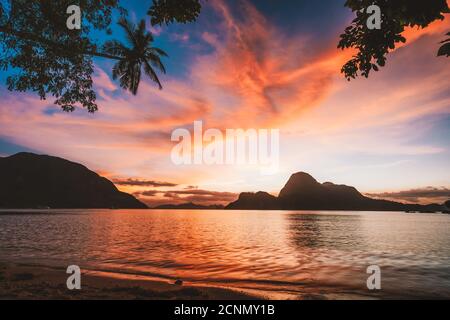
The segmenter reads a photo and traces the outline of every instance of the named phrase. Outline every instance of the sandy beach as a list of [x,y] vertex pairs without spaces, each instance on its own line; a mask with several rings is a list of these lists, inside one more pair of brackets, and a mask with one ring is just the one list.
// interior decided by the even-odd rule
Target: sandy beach
[[0,299],[7,300],[19,299],[42,300],[82,300],[86,299],[93,300],[103,300],[107,299],[118,300],[205,300],[250,300],[258,298],[242,292],[219,288],[185,285],[176,285],[168,282],[149,280],[139,276],[119,276],[114,274],[89,271],[82,271],[81,290],[67,290],[66,281],[68,276],[62,268],[22,264],[0,263]]

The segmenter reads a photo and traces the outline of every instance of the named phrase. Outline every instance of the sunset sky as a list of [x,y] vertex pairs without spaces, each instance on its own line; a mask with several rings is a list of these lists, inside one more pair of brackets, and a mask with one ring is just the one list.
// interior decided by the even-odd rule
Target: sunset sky
[[[95,86],[98,97],[99,111],[93,115],[82,109],[66,114],[53,104],[53,97],[41,102],[35,94],[8,92],[5,85],[6,72],[1,73],[0,102],[0,157],[23,151],[27,151],[58,156],[78,162],[114,181],[120,189],[134,194],[150,205],[193,201],[200,204],[226,203],[235,200],[238,192],[262,190],[277,194],[292,173],[299,171],[308,172],[320,182],[330,181],[354,186],[363,193],[409,202],[424,202],[443,201],[450,198],[450,59],[435,55],[450,26],[450,17],[423,30],[406,31],[407,43],[389,54],[386,67],[368,77],[347,82],[339,70],[353,52],[337,50],[338,37],[353,18],[351,11],[343,6],[345,1],[284,1],[282,6],[276,0],[228,1],[211,0],[207,2],[197,23],[150,29],[156,37],[155,45],[167,51],[170,58],[164,59],[168,74],[161,76],[164,88],[161,92],[149,79],[144,77],[136,97],[121,89],[111,77],[112,61],[96,58]],[[191,128],[195,120],[202,120],[206,128],[266,128],[280,129],[280,171],[273,175],[261,175],[258,165],[195,165],[175,166],[169,157],[174,144],[169,137],[175,128]],[[126,1],[131,19],[136,22],[145,17],[148,4],[143,8],[141,0]],[[113,34],[123,35],[116,27]]]

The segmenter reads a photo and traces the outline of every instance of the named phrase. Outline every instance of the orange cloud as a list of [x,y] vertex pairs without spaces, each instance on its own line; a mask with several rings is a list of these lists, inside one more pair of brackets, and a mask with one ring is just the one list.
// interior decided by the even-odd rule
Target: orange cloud
[[212,125],[250,127],[278,125],[298,115],[320,102],[329,91],[332,85],[332,77],[338,72],[348,53],[340,53],[333,45],[333,50],[325,54],[309,54],[306,49],[313,40],[301,34],[290,36],[286,35],[268,22],[263,15],[247,2],[241,3],[245,20],[240,20],[232,15],[228,6],[224,2],[218,1],[213,3],[215,8],[224,18],[221,36],[208,32],[203,33],[203,39],[215,49],[213,54],[199,57],[192,69],[193,78],[206,93],[220,92],[220,96],[213,96],[211,100],[217,109],[211,117]]

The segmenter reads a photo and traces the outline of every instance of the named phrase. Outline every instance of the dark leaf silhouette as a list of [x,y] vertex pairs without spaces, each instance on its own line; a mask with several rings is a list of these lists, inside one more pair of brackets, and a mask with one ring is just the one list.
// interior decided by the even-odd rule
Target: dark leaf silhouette
[[[356,17],[341,36],[338,48],[355,48],[358,52],[343,66],[341,71],[348,80],[355,78],[359,75],[368,77],[372,69],[377,71],[386,64],[386,57],[389,52],[395,49],[396,45],[401,42],[406,42],[406,39],[401,35],[406,27],[417,27],[424,28],[428,26],[432,21],[445,19],[443,13],[449,13],[450,11],[446,0],[398,0],[394,1],[388,0],[347,0],[345,6],[351,9],[356,15]],[[374,29],[372,30],[367,27],[367,20],[372,15],[366,12],[367,8],[374,4],[381,8],[381,29]],[[444,55],[449,50],[446,43],[439,52]]]
[[[450,55],[450,38],[447,39],[441,42],[444,44],[440,47],[437,55],[440,56],[445,56],[449,57]],[[446,34],[448,35],[446,36],[450,36],[450,32]]]
[[202,8],[200,0],[154,0],[153,3],[148,12],[148,14],[151,18],[152,25],[158,25],[167,24],[175,22],[182,23],[187,23],[195,21],[198,17]]

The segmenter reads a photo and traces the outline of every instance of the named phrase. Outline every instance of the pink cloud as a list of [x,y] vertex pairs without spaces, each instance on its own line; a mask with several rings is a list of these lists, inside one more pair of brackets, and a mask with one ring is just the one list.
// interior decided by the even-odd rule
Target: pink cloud
[[149,26],[148,30],[155,36],[158,36],[162,34],[163,30],[164,29],[160,26]]
[[190,38],[189,34],[185,33],[171,33],[169,37],[171,41],[182,42],[187,42],[191,39]]

